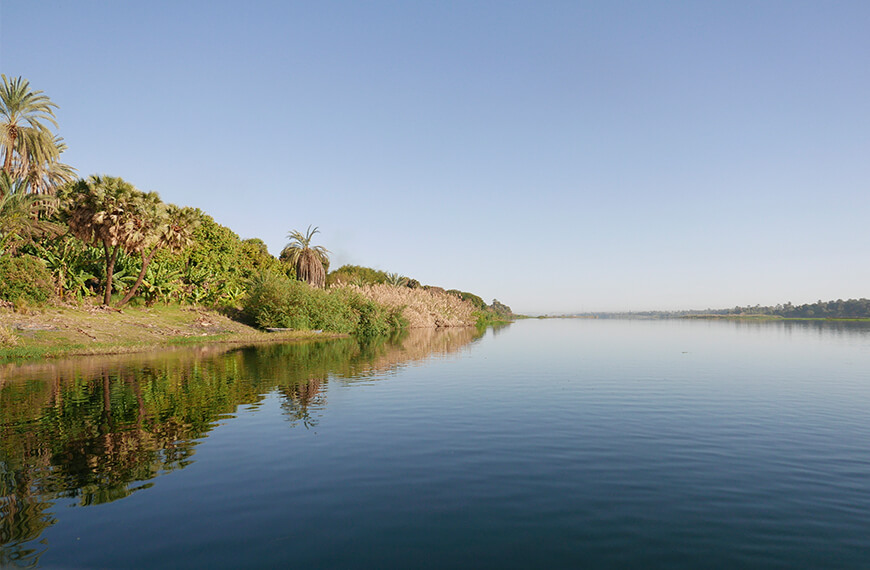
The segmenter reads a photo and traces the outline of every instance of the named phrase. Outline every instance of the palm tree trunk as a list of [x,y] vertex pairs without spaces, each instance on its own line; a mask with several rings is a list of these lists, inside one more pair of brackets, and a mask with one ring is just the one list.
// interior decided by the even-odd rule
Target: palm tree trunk
[[7,174],[11,174],[11,168],[13,152],[14,147],[17,136],[14,132],[10,134],[10,144],[6,151],[6,154],[4,160],[3,171],[7,173]]
[[109,305],[111,300],[112,286],[114,268],[119,251],[120,245],[115,246],[111,253],[108,244],[104,243],[104,249],[106,264],[106,283],[103,302],[105,306]]
[[146,257],[144,249],[142,253],[142,266],[134,286],[128,291],[124,297],[115,307],[119,308],[126,304],[132,298],[143,281],[147,268],[149,265],[157,248],[155,246]]

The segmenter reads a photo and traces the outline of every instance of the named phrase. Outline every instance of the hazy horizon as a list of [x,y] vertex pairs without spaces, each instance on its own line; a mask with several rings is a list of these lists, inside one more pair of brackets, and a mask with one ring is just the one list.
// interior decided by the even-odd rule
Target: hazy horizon
[[699,309],[869,297],[870,136],[869,4],[768,1],[726,3],[568,2],[357,3],[353,2],[128,2],[5,0],[0,7],[0,72],[25,78],[58,105],[59,133],[70,147],[62,158],[84,176],[102,173],[119,176],[169,202],[198,207],[244,238],[260,237],[276,255],[290,230],[320,226],[319,243],[332,250],[332,268],[349,263],[405,274],[424,283],[474,292],[489,302],[495,297],[523,314]]

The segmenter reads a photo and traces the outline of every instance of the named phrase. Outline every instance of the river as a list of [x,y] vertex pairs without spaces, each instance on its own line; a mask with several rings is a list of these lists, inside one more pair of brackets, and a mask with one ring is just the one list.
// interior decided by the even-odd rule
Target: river
[[0,567],[89,568],[228,568],[251,567],[358,568],[680,568],[863,567],[870,561],[870,330],[868,323],[549,319],[521,321],[498,330],[413,331],[401,338],[360,344],[352,339],[242,348],[212,347],[138,356],[91,358],[0,367]]

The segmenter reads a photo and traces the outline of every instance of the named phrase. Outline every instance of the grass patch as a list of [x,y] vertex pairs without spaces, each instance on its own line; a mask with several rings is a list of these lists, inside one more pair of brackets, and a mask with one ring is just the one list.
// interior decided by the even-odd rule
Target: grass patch
[[214,343],[252,344],[271,342],[284,342],[332,336],[312,332],[266,333],[227,317],[219,312],[181,305],[126,308],[122,311],[108,310],[97,307],[44,306],[24,314],[0,309],[0,339],[0,357],[0,361],[88,355],[137,353],[166,348]]

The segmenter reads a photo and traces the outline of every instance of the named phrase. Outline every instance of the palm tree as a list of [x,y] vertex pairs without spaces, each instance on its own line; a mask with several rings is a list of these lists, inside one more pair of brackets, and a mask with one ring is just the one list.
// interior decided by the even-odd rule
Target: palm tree
[[71,181],[75,178],[75,169],[70,166],[59,161],[59,157],[67,148],[61,136],[52,135],[51,140],[41,144],[25,146],[20,166],[17,170],[17,175],[23,179],[31,193],[52,195],[56,193],[56,189]]
[[[28,81],[20,77],[11,79],[0,74],[0,150],[4,152],[3,171],[11,175],[16,167],[28,162],[28,156],[52,154],[51,147],[54,143],[54,136],[45,123],[50,123],[57,127],[54,110],[57,106],[41,91],[32,91]],[[18,154],[18,165],[13,161]]]
[[143,211],[151,199],[128,182],[116,177],[93,175],[87,180],[79,180],[65,189],[67,199],[66,212],[71,233],[87,244],[103,248],[106,273],[106,280],[103,304],[109,305],[111,298],[114,269],[120,251],[134,251],[145,242],[147,233],[144,228]]
[[290,231],[287,236],[290,241],[281,252],[280,259],[295,266],[297,278],[306,282],[312,286],[320,288],[325,286],[326,271],[329,265],[328,250],[322,246],[311,246],[311,240],[318,231],[317,226],[312,229],[310,225],[304,235],[297,230]]
[[393,286],[402,287],[406,287],[410,279],[397,273],[387,273],[386,279],[386,283]]
[[141,267],[140,272],[134,284],[119,303],[117,307],[123,306],[133,297],[145,278],[149,265],[158,249],[167,249],[172,252],[178,252],[192,243],[194,230],[199,224],[200,217],[195,209],[187,207],[182,208],[172,204],[166,205],[160,202],[155,193],[148,193],[144,202],[146,215],[142,218],[143,226],[142,230],[143,238],[131,249],[139,251],[141,258]]

